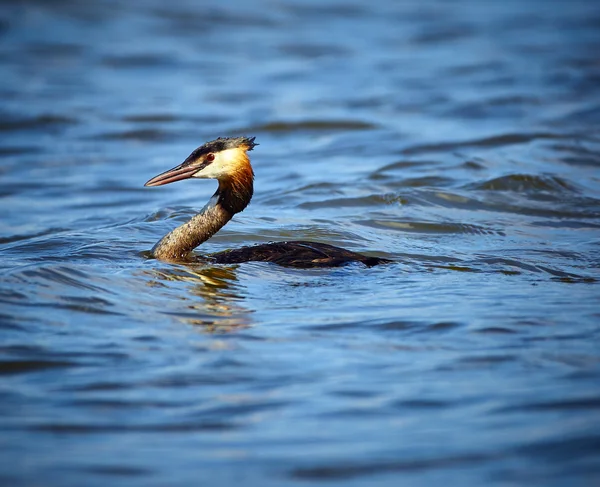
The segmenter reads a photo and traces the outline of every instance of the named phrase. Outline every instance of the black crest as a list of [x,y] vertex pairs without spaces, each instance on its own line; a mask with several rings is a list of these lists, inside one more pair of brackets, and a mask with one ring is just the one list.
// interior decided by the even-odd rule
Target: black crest
[[247,137],[244,136],[240,137],[220,137],[214,140],[207,142],[193,151],[183,163],[191,162],[208,153],[215,153],[230,149],[234,149],[243,146],[249,147],[247,150],[252,150],[257,145],[254,141],[256,137]]

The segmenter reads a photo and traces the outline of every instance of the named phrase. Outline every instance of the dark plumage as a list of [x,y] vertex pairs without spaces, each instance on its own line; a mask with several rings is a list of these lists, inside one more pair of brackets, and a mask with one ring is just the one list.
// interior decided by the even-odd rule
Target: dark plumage
[[306,241],[292,241],[288,242],[274,242],[236,249],[228,250],[210,255],[210,260],[222,264],[231,264],[256,261],[272,262],[282,266],[301,268],[334,267],[354,262],[360,262],[370,267],[376,265],[392,262],[391,260],[375,257],[370,257],[328,244]]

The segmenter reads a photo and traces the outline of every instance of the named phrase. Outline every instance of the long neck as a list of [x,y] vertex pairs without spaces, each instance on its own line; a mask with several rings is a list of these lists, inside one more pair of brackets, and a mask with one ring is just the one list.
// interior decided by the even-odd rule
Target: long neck
[[152,250],[155,258],[166,261],[178,261],[187,260],[190,252],[215,234],[232,218],[234,214],[243,210],[249,203],[253,193],[252,179],[251,182],[234,180],[220,181],[218,190],[204,208],[187,222],[173,230],[159,241]]

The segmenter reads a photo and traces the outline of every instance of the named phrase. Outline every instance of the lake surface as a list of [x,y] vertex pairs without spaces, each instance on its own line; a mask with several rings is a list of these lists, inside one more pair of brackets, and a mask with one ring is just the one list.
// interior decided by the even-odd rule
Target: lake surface
[[[287,0],[275,2],[147,2],[14,2],[0,6],[1,141],[0,298],[0,484],[13,486],[198,485],[301,486],[489,485],[591,486],[600,484],[600,13],[598,2],[334,2]],[[251,154],[256,175],[255,196],[249,207],[196,252],[203,254],[256,243],[294,239],[319,241],[394,260],[393,264],[369,268],[357,264],[335,269],[295,270],[260,262],[228,266],[167,264],[145,256],[161,236],[196,213],[215,191],[215,181],[187,181],[159,188],[143,188],[147,179],[182,162],[193,149],[214,137],[254,135],[259,145]]]

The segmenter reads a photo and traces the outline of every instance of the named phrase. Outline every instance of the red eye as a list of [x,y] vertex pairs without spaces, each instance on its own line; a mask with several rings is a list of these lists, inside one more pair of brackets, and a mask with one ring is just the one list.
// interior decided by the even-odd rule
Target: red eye
[[210,153],[206,155],[205,160],[211,162],[215,159],[215,155],[212,153]]

